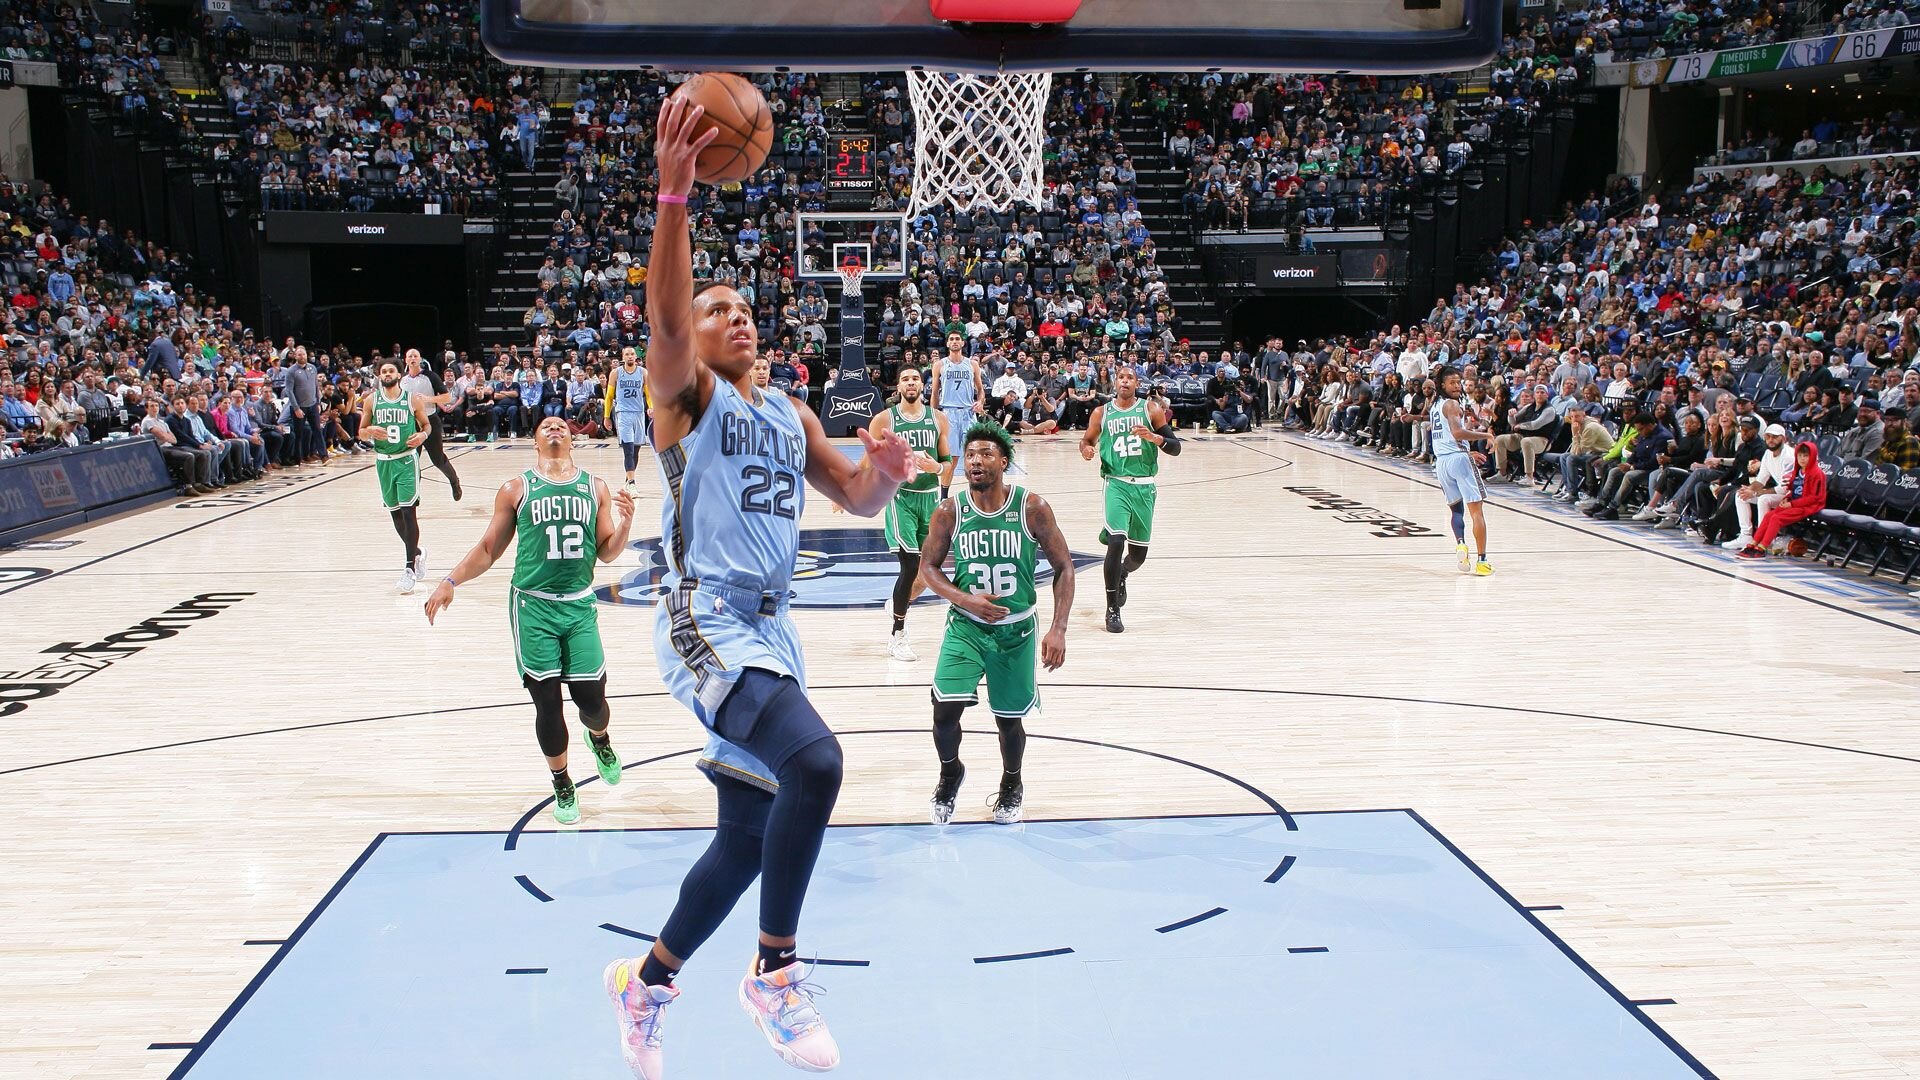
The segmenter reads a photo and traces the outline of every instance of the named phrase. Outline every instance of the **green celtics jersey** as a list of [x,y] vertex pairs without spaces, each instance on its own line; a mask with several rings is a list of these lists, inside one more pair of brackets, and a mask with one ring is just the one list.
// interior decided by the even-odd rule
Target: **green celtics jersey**
[[1100,473],[1102,477],[1152,478],[1157,475],[1160,450],[1158,446],[1140,436],[1135,429],[1151,429],[1147,402],[1137,397],[1132,407],[1122,408],[1115,402],[1108,402],[1104,407],[1099,446]]
[[581,470],[565,482],[552,481],[529,469],[523,474],[524,492],[515,522],[518,539],[512,587],[551,597],[575,598],[590,592],[597,549],[597,504],[592,476]]
[[1025,489],[1014,486],[1005,505],[992,513],[980,509],[972,502],[970,490],[962,490],[955,498],[956,517],[952,546],[955,563],[954,581],[958,587],[976,595],[988,596],[1010,612],[1002,623],[1016,622],[1031,615],[1036,602],[1036,561],[1038,546],[1025,521]]
[[[924,452],[943,463],[948,457],[941,452],[937,420],[932,410],[923,406],[921,418],[909,419],[897,404],[891,410],[892,431],[902,437],[913,451]],[[926,491],[938,487],[938,473],[920,473],[900,486],[899,491]]]
[[411,394],[402,390],[397,400],[388,399],[383,388],[377,388],[374,393],[372,442],[376,453],[382,455],[396,455],[411,452],[405,443],[419,430],[417,418],[413,410]]

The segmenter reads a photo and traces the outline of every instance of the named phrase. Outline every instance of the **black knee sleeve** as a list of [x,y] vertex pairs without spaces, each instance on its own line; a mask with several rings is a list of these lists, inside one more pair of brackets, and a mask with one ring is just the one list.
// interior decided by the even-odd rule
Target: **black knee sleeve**
[[938,757],[943,764],[957,759],[962,738],[961,718],[967,706],[963,702],[935,700],[933,707],[933,737]]
[[919,554],[899,553],[900,570],[894,586],[891,611],[895,616],[904,616],[913,595],[914,586],[919,574],[921,559]]
[[1119,587],[1121,576],[1125,573],[1124,564],[1128,542],[1124,536],[1112,536],[1109,541],[1104,561],[1103,572],[1105,587],[1111,592]]
[[543,754],[549,758],[561,756],[567,748],[567,733],[561,695],[560,678],[553,678],[525,681],[535,707],[536,734]]
[[1146,560],[1148,553],[1147,545],[1129,543],[1127,552],[1122,571],[1129,574],[1139,568]]
[[999,731],[999,741],[1005,772],[1016,773],[1021,769],[1027,737],[1024,728],[1023,719],[1019,717],[1005,717],[995,716]]
[[621,443],[625,472],[632,473],[636,470],[639,457],[640,446],[636,443]]
[[605,692],[605,676],[592,682],[568,682],[565,687],[579,711],[584,725],[597,734],[605,732],[610,719],[610,709]]

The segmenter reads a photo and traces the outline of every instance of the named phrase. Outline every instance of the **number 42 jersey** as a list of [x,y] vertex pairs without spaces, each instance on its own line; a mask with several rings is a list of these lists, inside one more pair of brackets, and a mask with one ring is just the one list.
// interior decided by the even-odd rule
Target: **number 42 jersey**
[[806,436],[795,404],[785,394],[755,392],[750,399],[722,378],[715,378],[712,398],[697,425],[674,446],[658,454],[664,493],[662,533],[669,569],[673,575],[763,593],[788,592],[798,553],[798,522],[805,501]]

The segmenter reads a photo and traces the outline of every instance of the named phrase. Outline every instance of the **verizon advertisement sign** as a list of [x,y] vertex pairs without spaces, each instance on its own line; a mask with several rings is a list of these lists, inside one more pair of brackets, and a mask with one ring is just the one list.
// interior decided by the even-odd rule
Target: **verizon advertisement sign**
[[463,217],[452,215],[401,214],[361,214],[285,211],[275,211],[265,214],[266,240],[274,244],[429,245],[458,245],[464,243]]
[[1259,289],[1280,290],[1335,287],[1339,282],[1337,254],[1292,256],[1263,255],[1256,258],[1256,282]]

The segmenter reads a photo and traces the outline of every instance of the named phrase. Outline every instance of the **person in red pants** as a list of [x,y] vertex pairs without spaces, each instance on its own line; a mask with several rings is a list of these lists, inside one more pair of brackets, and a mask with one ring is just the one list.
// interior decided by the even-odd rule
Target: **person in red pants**
[[1794,463],[1781,486],[1783,499],[1764,515],[1755,532],[1752,543],[1738,553],[1738,557],[1745,559],[1765,558],[1771,544],[1784,527],[1815,515],[1826,506],[1826,478],[1820,463],[1817,446],[1812,441],[1802,441],[1796,446]]

